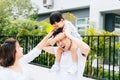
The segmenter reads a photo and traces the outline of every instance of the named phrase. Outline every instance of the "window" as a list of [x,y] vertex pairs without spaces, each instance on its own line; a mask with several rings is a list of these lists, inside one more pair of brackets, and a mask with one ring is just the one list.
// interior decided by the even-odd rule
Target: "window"
[[86,32],[87,27],[88,29],[89,19],[90,18],[78,18],[76,21],[76,25],[79,33],[81,34],[85,34]]
[[115,28],[120,28],[120,16],[115,16]]
[[77,25],[81,25],[86,24],[86,22],[85,18],[81,19],[78,19],[77,21]]
[[120,16],[115,16],[115,25],[114,23],[115,27],[115,31],[118,33],[120,33]]

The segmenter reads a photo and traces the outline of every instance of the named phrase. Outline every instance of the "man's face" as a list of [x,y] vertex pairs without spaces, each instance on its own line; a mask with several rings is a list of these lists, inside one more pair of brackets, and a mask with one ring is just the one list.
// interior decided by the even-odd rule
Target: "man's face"
[[60,39],[56,42],[56,43],[58,47],[62,48],[64,50],[62,51],[66,51],[70,50],[71,44],[71,40],[69,38],[65,37]]

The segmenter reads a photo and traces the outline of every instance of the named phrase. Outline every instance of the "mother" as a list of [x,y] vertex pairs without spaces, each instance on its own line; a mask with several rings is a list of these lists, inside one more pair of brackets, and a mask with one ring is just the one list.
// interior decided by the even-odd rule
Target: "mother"
[[29,69],[28,63],[35,59],[35,58],[41,54],[41,52],[42,48],[47,40],[48,40],[49,36],[51,36],[49,33],[42,41],[38,43],[38,45],[27,54],[25,55],[23,55],[23,50],[18,41],[12,38],[9,38],[6,40],[5,41],[0,47],[0,80],[34,80],[29,73],[28,67]]

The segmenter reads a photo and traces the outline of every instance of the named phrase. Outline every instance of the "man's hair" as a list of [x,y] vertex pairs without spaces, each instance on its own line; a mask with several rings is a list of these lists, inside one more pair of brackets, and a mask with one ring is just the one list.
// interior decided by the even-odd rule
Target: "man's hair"
[[57,29],[53,32],[52,36],[53,34],[53,38],[54,37],[60,33],[63,32],[63,27]]
[[7,67],[8,67],[14,64],[15,60],[16,50],[16,42],[18,41],[12,38],[8,38],[0,47],[0,66]]
[[52,25],[56,22],[60,22],[62,18],[63,19],[64,19],[61,13],[57,11],[54,12],[50,14],[50,19],[49,17],[50,21],[51,26]]

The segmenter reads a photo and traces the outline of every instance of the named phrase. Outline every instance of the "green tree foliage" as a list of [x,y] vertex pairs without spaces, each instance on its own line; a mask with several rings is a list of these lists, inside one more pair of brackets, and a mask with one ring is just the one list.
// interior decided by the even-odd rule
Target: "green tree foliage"
[[11,13],[10,17],[13,19],[30,19],[28,18],[33,19],[37,18],[38,10],[37,6],[33,5],[32,4],[30,0],[7,0],[9,3],[9,7],[11,11]]
[[37,21],[29,20],[16,20],[12,21],[10,25],[3,28],[2,32],[4,35],[15,36],[19,36],[32,35],[40,35],[41,30],[40,32],[39,27],[39,26]]
[[0,0],[0,35],[16,36],[27,35],[34,35],[34,34],[38,35],[41,33],[39,32],[41,31],[37,30],[39,26],[38,23],[39,22],[33,21],[37,19],[38,8],[35,5],[33,6],[30,0]]
[[9,18],[8,18],[11,13],[11,9],[9,7],[9,2],[6,0],[0,0],[0,36],[2,34],[2,30],[4,27],[5,26],[9,25],[10,23]]
[[41,30],[42,30],[48,33],[53,29],[53,26],[48,23],[44,21],[38,23],[41,25]]

